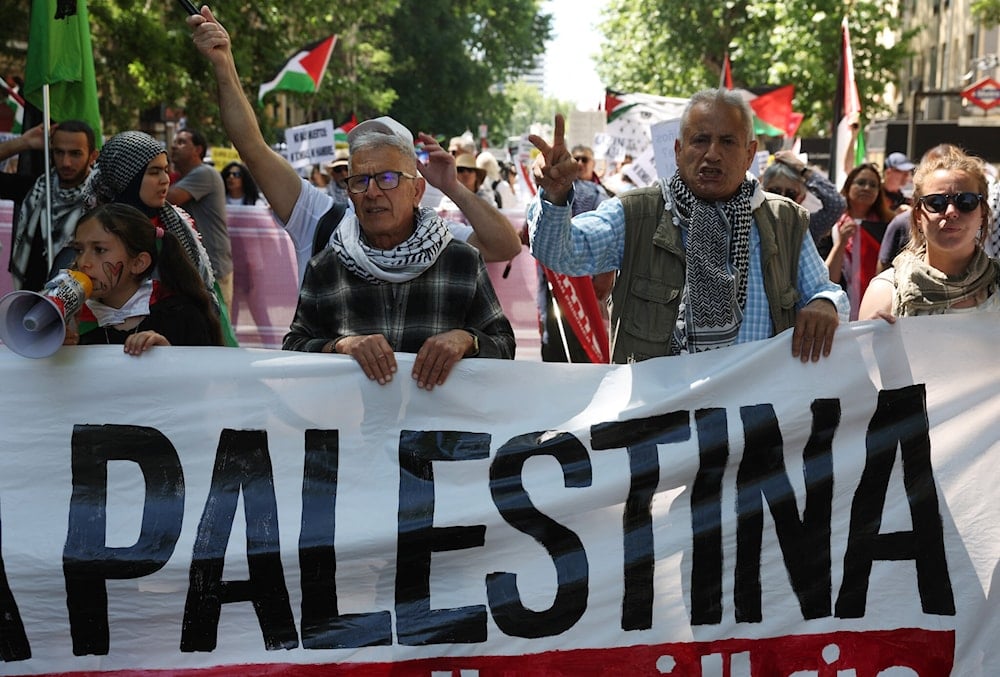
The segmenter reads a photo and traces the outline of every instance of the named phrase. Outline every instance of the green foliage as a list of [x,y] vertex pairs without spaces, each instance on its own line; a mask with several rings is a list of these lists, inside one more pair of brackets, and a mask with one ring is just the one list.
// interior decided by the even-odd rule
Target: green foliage
[[554,98],[543,96],[536,87],[523,81],[519,80],[507,86],[504,90],[504,94],[511,105],[511,114],[507,129],[506,136],[520,136],[529,132],[534,124],[551,125],[556,113],[565,113],[575,107],[572,103],[560,101]]
[[[690,0],[681,4],[672,0],[610,0],[601,27],[605,36],[629,35],[628,42],[604,41],[597,71],[609,88],[620,91],[684,97],[700,89],[718,86],[725,52],[729,50],[735,87],[795,84],[794,108],[805,115],[801,135],[829,134],[840,49],[840,25],[846,5],[840,0],[731,0],[722,4],[714,0]],[[909,33],[892,48],[877,43],[882,32],[898,28],[883,2],[856,0],[850,7],[849,22],[856,75],[865,119],[892,113],[881,95],[887,83],[895,81],[908,52]]]
[[982,23],[984,28],[992,27],[1000,23],[1000,0],[972,0],[970,8],[974,16]]
[[400,7],[391,19],[393,71],[388,81],[399,97],[388,112],[412,129],[448,136],[460,134],[468,129],[476,133],[479,123],[487,124],[491,134],[499,139],[511,115],[510,104],[498,86],[530,68],[550,32],[550,17],[539,14],[539,0],[510,0],[500,3],[489,0],[402,0]]
[[[511,103],[495,88],[528,69],[550,33],[550,19],[538,12],[540,0],[510,0],[501,4],[486,0],[464,0],[452,3],[441,0],[340,0],[336,3],[320,0],[208,3],[230,34],[243,87],[257,107],[265,137],[276,141],[286,122],[276,114],[276,94],[269,94],[262,105],[256,103],[258,85],[271,78],[293,52],[304,45],[336,33],[338,40],[319,91],[314,95],[284,94],[304,109],[308,120],[333,119],[337,124],[357,114],[358,119],[389,113],[414,128],[457,133],[484,122],[500,134],[511,114]],[[193,47],[183,11],[177,2],[150,3],[146,0],[88,0],[101,111],[106,135],[139,127],[143,119],[157,119],[162,108],[183,108],[191,124],[201,129],[212,142],[225,142],[215,99],[214,79],[206,60]],[[0,23],[0,74],[15,75],[23,72],[24,46],[27,36],[29,2],[13,2]]]

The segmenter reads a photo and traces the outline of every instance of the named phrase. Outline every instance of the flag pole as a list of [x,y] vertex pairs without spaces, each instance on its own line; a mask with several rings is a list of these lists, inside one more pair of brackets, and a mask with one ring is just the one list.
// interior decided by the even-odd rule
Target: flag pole
[[52,194],[50,148],[50,111],[49,84],[45,83],[42,88],[43,104],[43,115],[44,135],[43,139],[46,206],[45,218],[43,223],[46,239],[47,260],[46,279],[54,264],[54,257],[51,225],[52,221]]

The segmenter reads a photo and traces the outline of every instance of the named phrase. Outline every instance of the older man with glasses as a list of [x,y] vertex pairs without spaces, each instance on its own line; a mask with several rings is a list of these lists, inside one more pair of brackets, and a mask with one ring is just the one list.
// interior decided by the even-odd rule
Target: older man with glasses
[[368,377],[385,385],[396,371],[395,351],[417,353],[412,375],[419,387],[430,390],[444,382],[455,363],[464,357],[513,358],[514,334],[500,306],[481,258],[473,248],[454,240],[445,224],[432,209],[418,207],[426,184],[418,174],[412,136],[407,129],[389,117],[363,121],[349,133],[350,174],[345,182],[357,217],[347,215],[336,230],[330,247],[310,261],[306,270],[295,315],[283,349],[349,354],[359,363]]
[[[362,122],[349,132],[349,174],[346,183],[353,209],[345,212],[333,230],[329,246],[306,264],[295,316],[282,347],[288,350],[351,354],[369,378],[385,385],[398,370],[394,352],[417,353],[410,376],[426,391],[443,384],[454,365],[464,357],[513,358],[515,337],[493,289],[479,251],[457,240],[433,210],[418,207],[426,186],[424,176],[434,176],[446,193],[454,192],[466,213],[480,209],[481,221],[497,221],[497,229],[490,229],[502,248],[509,230],[517,251],[502,253],[502,261],[520,252],[520,241],[507,219],[458,183],[452,156],[427,134],[418,135],[429,162],[418,165],[413,134],[396,120],[386,117]],[[197,49],[210,60],[217,82],[222,123],[243,160],[258,179],[276,215],[287,227],[316,230],[318,222],[331,210],[332,198],[307,184],[263,139],[251,105],[242,88],[235,65],[229,35],[206,6],[188,19]]]

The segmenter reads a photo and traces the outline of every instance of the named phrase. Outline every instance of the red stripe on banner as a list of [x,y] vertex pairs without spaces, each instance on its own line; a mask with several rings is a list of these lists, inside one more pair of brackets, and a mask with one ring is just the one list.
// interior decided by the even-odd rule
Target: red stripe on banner
[[558,303],[561,311],[587,354],[592,363],[610,363],[609,341],[592,281],[590,276],[572,277],[544,268],[546,277],[551,285],[553,295]]
[[484,677],[506,677],[513,674],[547,676],[612,675],[647,676],[676,675],[769,675],[810,674],[823,677],[851,674],[861,677],[873,677],[890,668],[908,668],[918,675],[948,675],[952,672],[955,643],[955,631],[935,631],[920,629],[899,629],[883,631],[844,632],[751,639],[730,639],[708,642],[662,644],[606,649],[580,649],[519,656],[484,656],[435,658],[387,663],[272,664],[234,665],[197,669],[54,673],[66,677],[107,677],[116,675],[134,677],[315,677],[364,675],[370,677],[442,674]]

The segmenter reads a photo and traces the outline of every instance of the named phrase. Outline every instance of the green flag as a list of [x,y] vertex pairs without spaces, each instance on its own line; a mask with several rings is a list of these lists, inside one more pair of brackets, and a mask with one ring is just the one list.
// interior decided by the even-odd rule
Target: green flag
[[99,144],[102,138],[93,56],[86,0],[32,0],[32,5],[23,97],[39,108],[43,110],[43,86],[49,84],[50,116],[57,122],[70,119],[80,119],[92,126]]

